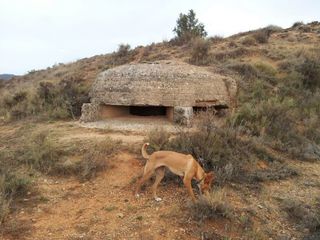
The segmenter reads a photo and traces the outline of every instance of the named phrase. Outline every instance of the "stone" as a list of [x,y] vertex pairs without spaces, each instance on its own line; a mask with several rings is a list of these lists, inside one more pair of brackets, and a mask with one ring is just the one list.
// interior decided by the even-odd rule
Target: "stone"
[[91,122],[95,121],[99,119],[99,105],[97,104],[88,103],[84,103],[82,106],[81,111],[81,115],[80,122]]

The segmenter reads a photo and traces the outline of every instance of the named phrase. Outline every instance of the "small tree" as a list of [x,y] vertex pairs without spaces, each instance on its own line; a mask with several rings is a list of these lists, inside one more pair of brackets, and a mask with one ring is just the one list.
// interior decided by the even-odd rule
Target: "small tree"
[[172,30],[176,33],[178,41],[183,43],[187,42],[196,37],[198,37],[202,38],[207,36],[207,32],[205,31],[204,26],[201,22],[200,24],[197,18],[196,20],[196,15],[194,11],[190,9],[188,14],[184,14],[180,13],[179,18],[178,18],[176,27]]

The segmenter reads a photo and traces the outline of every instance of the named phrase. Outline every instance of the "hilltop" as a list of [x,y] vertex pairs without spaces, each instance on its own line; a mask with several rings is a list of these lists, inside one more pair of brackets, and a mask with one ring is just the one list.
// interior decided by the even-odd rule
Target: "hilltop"
[[[314,240],[320,237],[320,80],[320,22],[306,24],[298,22],[286,30],[274,25],[224,38],[218,36],[194,39],[181,43],[174,39],[132,49],[127,45],[120,45],[116,52],[86,58],[70,63],[63,63],[21,76],[16,76],[0,85],[0,215],[0,236],[4,239],[223,239],[295,239]],[[140,131],[118,131],[114,129],[95,129],[83,128],[78,121],[82,104],[90,101],[89,90],[99,72],[118,66],[132,63],[153,62],[159,60],[171,60],[188,63],[236,80],[237,88],[229,109],[215,115],[204,112],[198,115],[192,130],[179,129],[173,134],[160,127],[147,133]],[[158,203],[152,201],[148,187],[142,197],[137,200],[133,195],[133,189],[145,163],[140,155],[140,146],[147,141],[151,143],[151,150],[172,150],[191,154],[197,159],[201,159],[205,169],[214,171],[216,177],[212,194],[203,197],[195,204],[191,204],[180,179],[168,174],[159,191],[165,201]]]
[[9,80],[15,76],[14,74],[0,74],[0,80]]

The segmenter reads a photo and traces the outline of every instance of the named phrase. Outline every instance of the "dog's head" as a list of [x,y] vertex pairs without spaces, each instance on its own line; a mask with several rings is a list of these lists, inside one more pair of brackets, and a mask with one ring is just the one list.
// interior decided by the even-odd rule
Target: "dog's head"
[[200,186],[199,186],[202,193],[206,193],[207,192],[211,189],[211,185],[214,179],[214,173],[212,172],[208,172],[210,173],[205,173],[205,175],[203,180],[200,184]]

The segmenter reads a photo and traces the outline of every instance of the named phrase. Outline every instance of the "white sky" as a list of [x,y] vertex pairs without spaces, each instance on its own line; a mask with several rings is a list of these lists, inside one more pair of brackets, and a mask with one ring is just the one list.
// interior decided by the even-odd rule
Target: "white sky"
[[226,36],[240,32],[258,28],[273,24],[283,27],[288,27],[297,21],[309,22],[320,19],[320,1],[314,0],[241,0],[149,0],[4,0],[0,0],[0,73],[22,74],[33,69],[42,69],[60,62],[69,62],[82,58],[114,51],[120,43],[128,43],[133,47],[171,39],[173,35],[172,30],[180,13],[187,13],[189,9],[194,9],[199,20],[204,24],[209,36],[218,35]]

